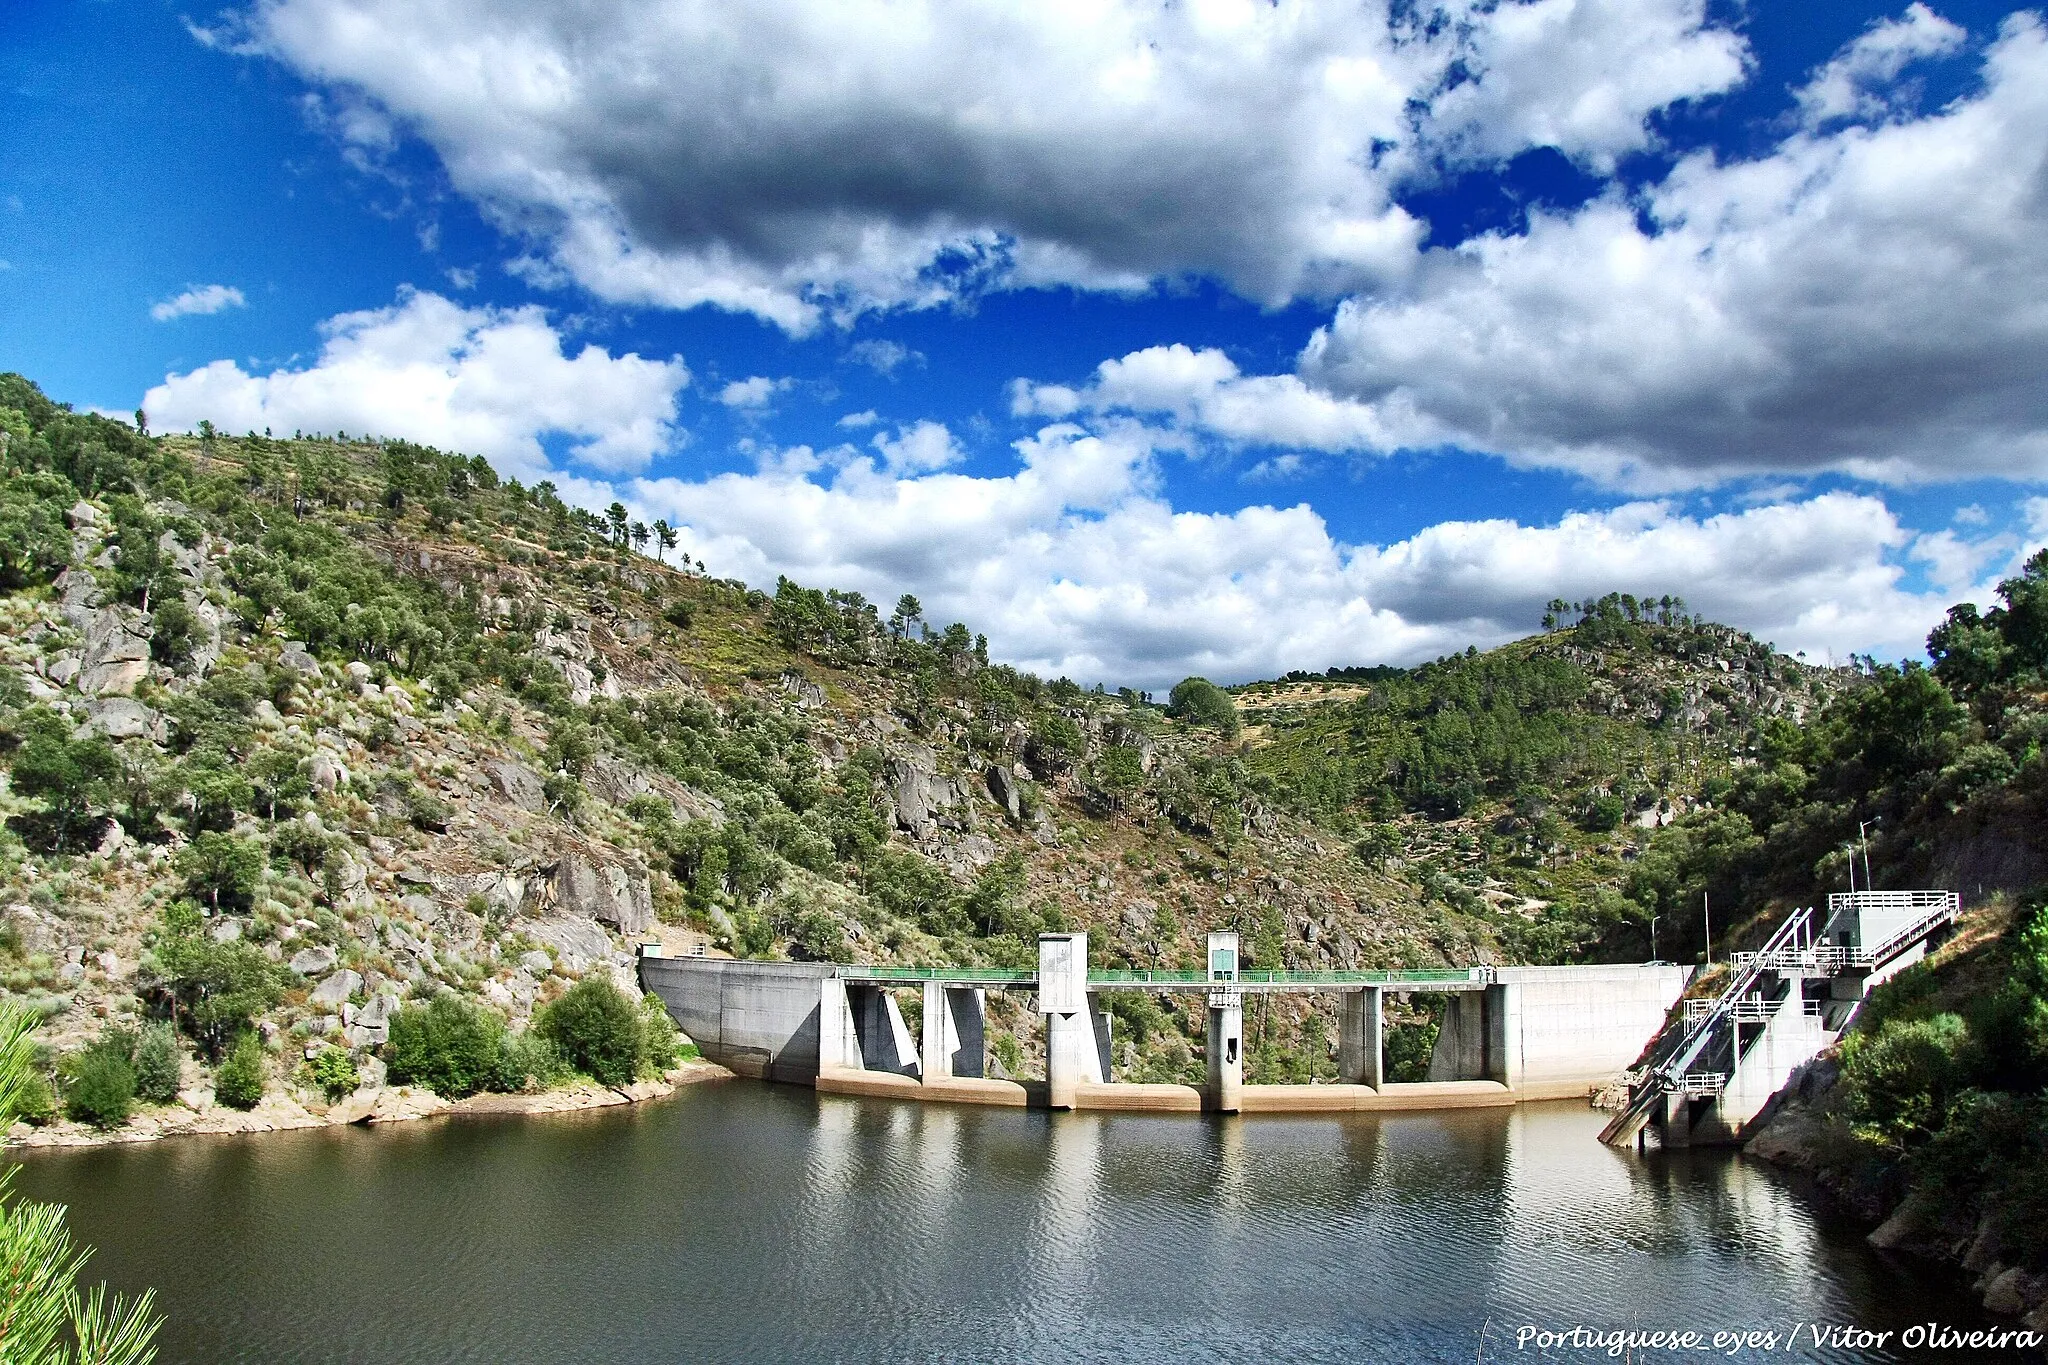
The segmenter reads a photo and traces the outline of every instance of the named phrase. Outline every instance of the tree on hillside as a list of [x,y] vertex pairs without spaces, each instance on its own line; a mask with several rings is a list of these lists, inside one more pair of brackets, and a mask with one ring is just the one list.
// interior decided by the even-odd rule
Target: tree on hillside
[[1189,677],[1176,684],[1169,695],[1167,713],[1174,717],[1217,728],[1227,737],[1236,737],[1240,727],[1236,707],[1229,695],[1205,678]]
[[42,801],[42,811],[34,817],[14,817],[32,842],[58,852],[69,851],[96,828],[95,814],[108,803],[111,783],[120,770],[116,755],[106,740],[97,736],[72,739],[70,722],[45,708],[32,708],[13,726],[21,741],[13,759],[9,783],[17,794]]
[[633,547],[638,552],[643,553],[650,537],[650,528],[644,523],[636,520],[631,523],[629,533]]
[[918,598],[905,592],[899,599],[888,623],[891,633],[899,639],[908,638],[922,619],[922,607]]
[[605,516],[609,526],[609,534],[613,544],[623,547],[626,540],[629,519],[627,510],[622,503],[615,501],[606,509]]
[[[107,1295],[103,1284],[81,1294],[77,1281],[92,1251],[73,1244],[61,1205],[25,1202],[11,1197],[11,1169],[0,1173],[0,1359],[32,1365],[147,1365],[156,1358],[156,1335],[162,1319],[153,1312],[153,1291],[134,1299]],[[35,1071],[35,1045],[32,1032],[39,1016],[19,1003],[0,1003],[0,1123],[11,1123]]]
[[658,519],[654,525],[654,533],[656,537],[658,549],[658,561],[665,561],[665,553],[675,548],[679,538],[676,531],[666,519]]

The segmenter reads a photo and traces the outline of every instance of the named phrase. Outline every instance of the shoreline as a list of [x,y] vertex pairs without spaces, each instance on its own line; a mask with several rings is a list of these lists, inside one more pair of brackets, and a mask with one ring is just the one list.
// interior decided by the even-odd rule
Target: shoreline
[[125,1127],[105,1132],[65,1119],[38,1128],[19,1121],[8,1130],[0,1148],[5,1154],[138,1144],[191,1136],[249,1135],[352,1125],[375,1126],[443,1116],[480,1115],[537,1115],[581,1112],[644,1102],[665,1097],[685,1086],[732,1076],[726,1068],[695,1058],[655,1079],[612,1088],[591,1081],[533,1094],[480,1093],[455,1102],[420,1087],[388,1086],[360,1090],[330,1105],[304,1103],[289,1094],[272,1092],[252,1110],[241,1111],[214,1104],[210,1090],[184,1092],[177,1103],[140,1109]]

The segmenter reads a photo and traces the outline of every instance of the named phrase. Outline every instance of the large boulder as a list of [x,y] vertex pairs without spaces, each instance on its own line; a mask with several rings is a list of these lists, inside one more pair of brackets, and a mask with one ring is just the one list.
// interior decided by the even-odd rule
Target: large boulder
[[1003,764],[992,764],[986,774],[987,784],[991,797],[1004,808],[1010,820],[1014,822],[1021,818],[1021,792],[1016,779],[1008,767]]
[[338,1006],[344,1003],[362,987],[363,979],[359,973],[349,969],[341,969],[323,978],[311,993],[309,998],[313,1003]]
[[929,750],[913,747],[888,760],[887,781],[898,825],[920,839],[927,836],[935,825],[934,812],[943,804],[934,757]]
[[321,671],[319,663],[307,650],[303,642],[293,641],[286,643],[279,656],[280,666],[296,674],[309,677],[319,675]]
[[86,728],[112,739],[146,738],[160,743],[165,737],[162,719],[158,712],[129,697],[115,696],[92,701],[87,708]]
[[322,946],[304,948],[292,957],[289,964],[292,971],[303,976],[311,976],[327,972],[336,965],[339,956],[332,946]]
[[62,950],[64,937],[61,923],[52,916],[28,904],[17,904],[0,912],[22,955],[43,955],[54,956]]

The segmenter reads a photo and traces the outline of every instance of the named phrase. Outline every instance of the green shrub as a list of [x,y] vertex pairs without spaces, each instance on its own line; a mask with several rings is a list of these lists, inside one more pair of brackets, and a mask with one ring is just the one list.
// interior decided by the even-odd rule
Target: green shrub
[[121,1043],[104,1037],[68,1061],[65,1091],[65,1108],[69,1117],[103,1130],[118,1128],[128,1121],[135,1096],[136,1080],[135,1070]]
[[533,1028],[554,1044],[568,1063],[604,1085],[618,1086],[631,1082],[639,1070],[647,1048],[646,1026],[641,1012],[607,976],[593,976],[581,981],[539,1013]]
[[303,1064],[302,1074],[306,1082],[321,1090],[330,1102],[336,1101],[354,1092],[360,1083],[358,1069],[352,1056],[345,1048],[331,1047],[323,1050]]
[[137,1097],[151,1103],[169,1103],[176,1098],[180,1080],[180,1054],[173,1030],[167,1023],[152,1024],[144,1030],[136,1047],[134,1063]]
[[38,1068],[27,1072],[13,1102],[13,1116],[34,1126],[44,1126],[55,1117],[57,1110],[56,1098],[46,1073]]
[[[654,1074],[665,1073],[682,1059],[684,1047],[681,1034],[666,1006],[658,995],[648,991],[640,1000],[644,1038],[642,1070]],[[694,1055],[695,1050],[692,1046],[689,1051]]]
[[498,1064],[491,1089],[511,1093],[546,1090],[567,1081],[574,1072],[550,1040],[530,1029],[518,1034],[507,1033],[502,1039]]
[[1842,1047],[1842,1078],[1848,1116],[1859,1137],[1887,1147],[1904,1148],[1917,1145],[1943,1124],[1951,1099],[1966,1087],[1975,1057],[1969,1030],[1960,1016],[1944,1013],[1925,1019],[1889,1022],[1872,1034],[1853,1034]]
[[261,1043],[254,1031],[240,1034],[216,1071],[214,1089],[216,1100],[229,1107],[242,1110],[253,1109],[261,1100],[265,1090],[264,1057]]
[[487,1007],[444,990],[426,1004],[408,1003],[391,1022],[387,1052],[390,1078],[400,1083],[423,1085],[445,1098],[461,1098],[490,1087],[497,1078],[505,1028],[501,1016]]

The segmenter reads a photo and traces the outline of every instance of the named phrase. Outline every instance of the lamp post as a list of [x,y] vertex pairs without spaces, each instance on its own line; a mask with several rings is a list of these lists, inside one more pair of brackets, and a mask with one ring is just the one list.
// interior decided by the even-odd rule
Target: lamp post
[[1656,946],[1656,926],[1660,917],[1654,913],[1649,920],[1653,961],[1660,960]]

